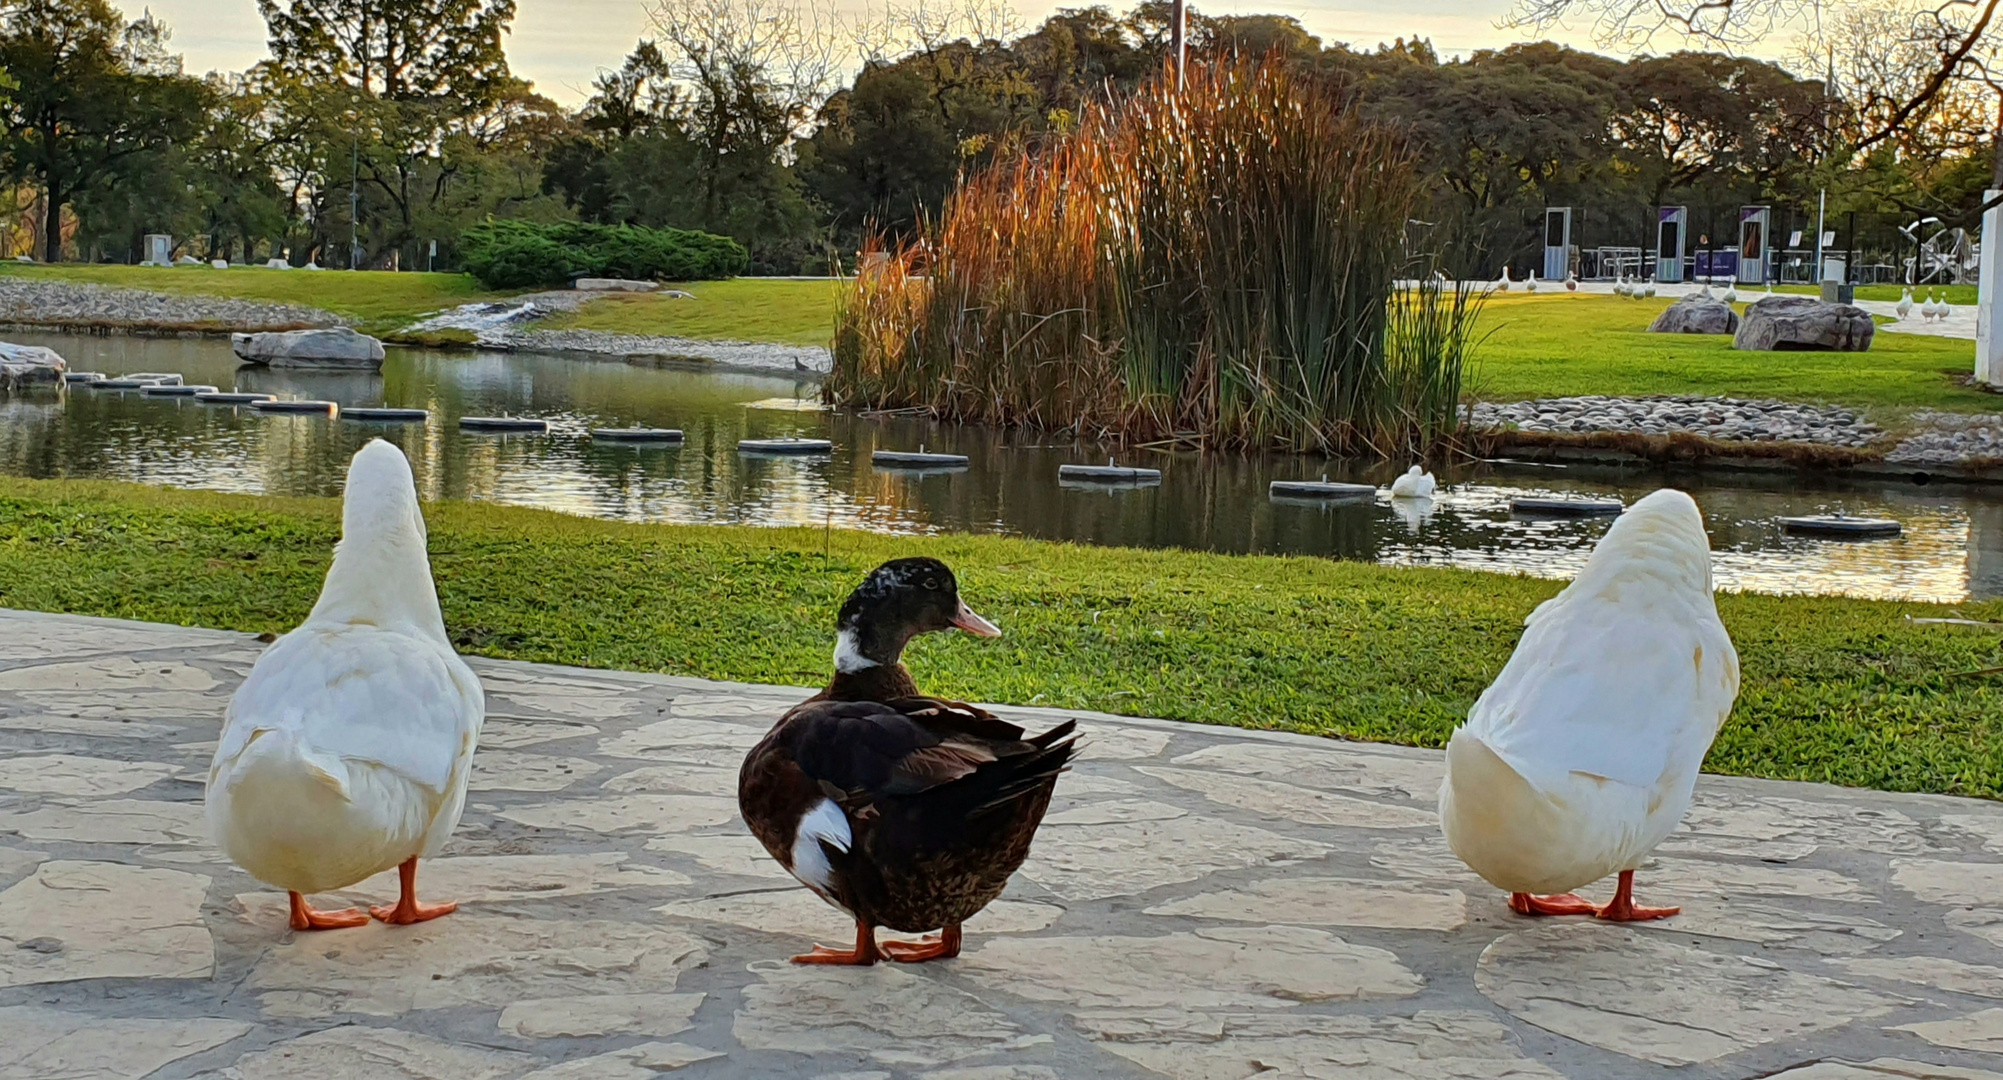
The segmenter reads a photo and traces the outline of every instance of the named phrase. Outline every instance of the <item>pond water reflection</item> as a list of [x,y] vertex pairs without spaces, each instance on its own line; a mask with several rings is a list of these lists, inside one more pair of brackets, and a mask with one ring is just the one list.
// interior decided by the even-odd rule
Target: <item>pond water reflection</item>
[[[1119,453],[1121,461],[1161,468],[1160,486],[1111,490],[1057,483],[1059,464],[1105,462],[1107,447],[1025,434],[820,411],[814,383],[784,377],[648,367],[541,356],[392,350],[381,375],[293,373],[239,367],[224,341],[16,334],[14,340],[54,347],[79,371],[180,371],[189,382],[341,403],[428,408],[424,423],[364,423],[85,389],[0,400],[0,472],[37,477],[93,477],[236,492],[337,495],[348,456],[371,436],[391,439],[410,455],[424,497],[487,500],[621,520],[827,526],[896,533],[981,532],[1100,544],[1307,555],[1570,576],[1608,522],[1512,518],[1507,500],[1525,492],[1614,494],[1630,501],[1665,483],[1690,489],[1706,511],[1721,588],[1937,600],[2003,595],[2003,497],[1972,488],[1778,478],[1720,480],[1639,470],[1476,467],[1442,474],[1443,491],[1423,517],[1388,501],[1317,506],[1269,499],[1269,481],[1321,477],[1387,483],[1395,469],[1289,457]],[[1905,536],[1866,544],[1783,536],[1777,516],[1837,510],[1901,520]],[[871,451],[920,447],[970,456],[965,471],[917,473],[875,470]],[[789,435],[832,438],[831,457],[775,458],[739,454],[738,439]],[[668,446],[593,444],[588,429],[630,425],[683,428],[687,442]],[[550,420],[548,436],[475,434],[457,430],[464,415],[524,415]]]

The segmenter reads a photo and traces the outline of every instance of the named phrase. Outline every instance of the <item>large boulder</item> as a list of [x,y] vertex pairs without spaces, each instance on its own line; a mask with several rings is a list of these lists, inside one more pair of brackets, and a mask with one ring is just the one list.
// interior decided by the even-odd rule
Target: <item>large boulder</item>
[[1740,318],[1730,305],[1720,300],[1695,293],[1683,297],[1665,309],[1646,330],[1651,333],[1673,333],[1718,335],[1731,334],[1740,326]]
[[379,370],[385,358],[384,347],[379,340],[345,327],[284,332],[240,333],[232,336],[233,350],[239,358],[248,362],[276,367],[309,368],[338,368]]
[[0,342],[0,388],[11,390],[39,385],[56,385],[62,383],[67,363],[58,353],[45,347],[27,346]]
[[1875,333],[1875,324],[1870,314],[1855,305],[1829,303],[1807,296],[1769,296],[1747,306],[1733,343],[1735,349],[1758,351],[1868,351]]

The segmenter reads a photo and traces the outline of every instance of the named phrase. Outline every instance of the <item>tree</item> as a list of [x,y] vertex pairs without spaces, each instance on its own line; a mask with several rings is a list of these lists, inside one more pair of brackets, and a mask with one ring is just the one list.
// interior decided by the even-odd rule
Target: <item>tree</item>
[[346,85],[367,97],[393,101],[446,100],[463,112],[488,103],[512,81],[501,40],[515,16],[515,0],[259,0],[274,61],[304,82],[321,86]]
[[62,213],[78,196],[110,183],[140,157],[161,152],[189,137],[200,112],[200,84],[179,74],[178,62],[166,63],[162,29],[148,18],[132,25],[122,22],[106,0],[20,0],[0,16],[0,64],[16,85],[2,109],[6,176],[38,185],[44,193],[44,255],[48,262],[62,261]]
[[[1787,29],[1818,36],[1826,11],[1840,5],[1831,0],[1518,0],[1509,24],[1544,29],[1576,16],[1591,21],[1600,43],[1639,47],[1666,31],[1738,48],[1766,40]],[[1853,150],[1860,152],[1895,136],[1924,114],[1939,96],[1982,65],[1984,51],[1993,51],[2001,0],[1943,0],[1920,10],[1907,24],[1903,41],[1879,41],[1880,47],[1921,46],[1930,57],[1923,74],[1898,100],[1889,100],[1876,124],[1855,134]],[[2003,185],[2003,152],[1997,158],[1998,183]]]

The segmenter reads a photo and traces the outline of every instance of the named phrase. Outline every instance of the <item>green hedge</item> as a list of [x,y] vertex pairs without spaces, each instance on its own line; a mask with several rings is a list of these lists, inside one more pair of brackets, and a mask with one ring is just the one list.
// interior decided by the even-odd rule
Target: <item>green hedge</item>
[[571,223],[546,224],[518,221],[498,221],[471,227],[462,234],[461,249],[466,268],[489,288],[520,288],[563,284],[576,277],[612,277],[639,280],[687,281],[726,278],[745,271],[749,253],[733,239],[696,231]]

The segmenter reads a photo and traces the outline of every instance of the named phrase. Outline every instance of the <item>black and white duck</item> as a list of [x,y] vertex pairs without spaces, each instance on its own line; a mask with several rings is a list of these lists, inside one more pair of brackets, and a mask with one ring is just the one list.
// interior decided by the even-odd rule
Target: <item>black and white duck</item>
[[[740,774],[740,810],[751,831],[782,866],[819,896],[855,918],[858,931],[853,949],[818,948],[793,960],[802,963],[865,965],[882,958],[915,962],[959,955],[962,923],[992,902],[1026,858],[1057,781],[1073,756],[1073,721],[1034,737],[971,704],[923,696],[900,660],[908,641],[921,634],[957,629],[986,638],[1001,632],[961,601],[953,572],[935,558],[907,558],[880,566],[851,594],[839,613],[834,677],[825,690],[787,712],[746,758]],[[876,942],[877,926],[906,933],[939,932],[921,942]]]

